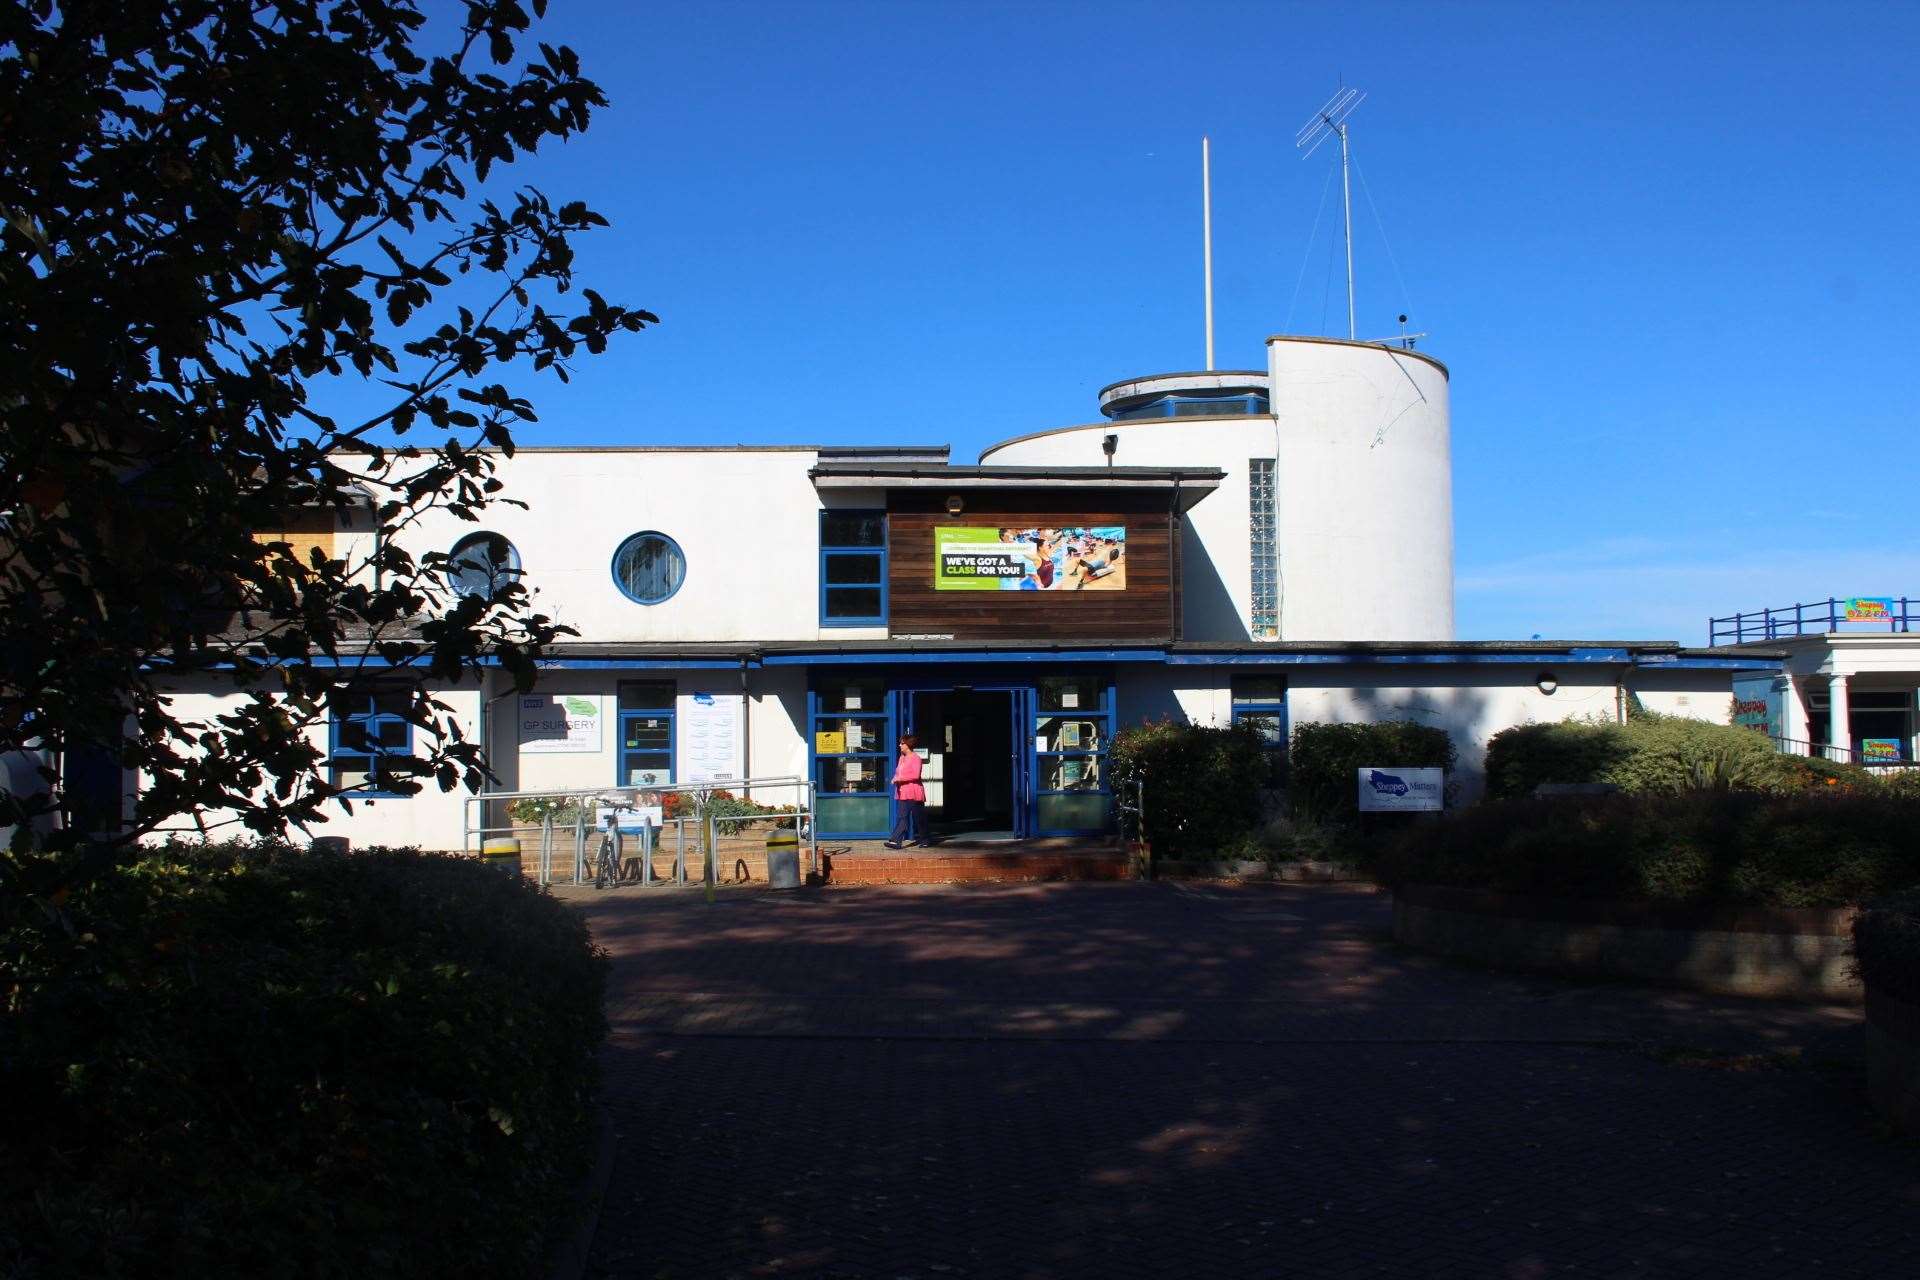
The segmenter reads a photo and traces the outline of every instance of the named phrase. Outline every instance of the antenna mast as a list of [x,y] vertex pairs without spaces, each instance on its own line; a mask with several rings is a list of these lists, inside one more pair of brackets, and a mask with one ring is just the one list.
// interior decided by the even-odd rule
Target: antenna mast
[[1210,139],[1203,134],[1202,145],[1203,179],[1203,254],[1206,370],[1212,372],[1215,366],[1212,249],[1210,181]]
[[1355,319],[1355,298],[1349,169],[1348,119],[1364,98],[1364,92],[1343,86],[1296,134],[1296,148],[1303,150],[1303,159],[1309,156],[1330,136],[1337,136],[1340,145],[1347,276],[1348,339],[1357,339]]

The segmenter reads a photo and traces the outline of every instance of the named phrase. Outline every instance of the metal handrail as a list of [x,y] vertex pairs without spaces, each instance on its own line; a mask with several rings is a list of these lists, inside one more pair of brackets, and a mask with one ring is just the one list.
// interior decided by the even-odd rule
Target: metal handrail
[[[791,817],[808,844],[809,870],[819,872],[817,789],[815,780],[797,774],[769,778],[642,786],[549,789],[520,791],[491,791],[463,798],[463,850],[469,853],[490,834],[520,831],[529,823],[488,824],[486,804],[531,799],[545,799],[574,804],[577,813],[571,825],[573,884],[584,881],[587,844],[590,834],[602,828],[587,826],[587,806],[641,791],[699,797],[722,791],[745,796],[757,791],[796,789],[796,803],[780,813],[723,815],[707,813],[661,820],[659,831],[675,828],[675,882],[686,884],[686,833],[689,822],[698,826],[703,856],[703,875],[709,884],[718,880],[718,831],[720,824],[778,820]],[[538,880],[543,885],[552,883],[559,828],[550,813],[539,823]],[[642,884],[653,883],[651,859],[643,859]]]
[[[1825,600],[1802,603],[1709,619],[1710,644],[1737,643],[1802,635],[1838,632],[1842,627],[1879,628],[1880,622],[1849,621],[1843,616],[1846,598],[1830,597]],[[1891,633],[1920,631],[1920,598],[1898,597],[1886,621],[1886,630]]]

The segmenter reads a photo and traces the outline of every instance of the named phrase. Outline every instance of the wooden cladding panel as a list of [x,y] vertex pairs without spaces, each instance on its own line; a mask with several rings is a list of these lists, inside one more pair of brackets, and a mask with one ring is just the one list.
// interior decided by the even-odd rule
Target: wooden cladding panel
[[282,528],[271,531],[257,531],[252,535],[254,540],[261,543],[288,542],[296,558],[307,564],[311,550],[318,548],[327,559],[336,557],[336,520],[333,512],[326,510],[302,510],[287,516]]
[[[1100,639],[1165,640],[1175,639],[1173,522],[1165,495],[1102,494],[1103,510],[1072,509],[1056,495],[969,495],[962,515],[948,515],[937,498],[919,494],[901,494],[889,514],[889,630],[892,635],[935,635],[966,639],[1033,639],[1058,641]],[[1127,586],[1122,591],[939,591],[934,588],[936,527],[1090,527],[1117,524],[1126,528]]]

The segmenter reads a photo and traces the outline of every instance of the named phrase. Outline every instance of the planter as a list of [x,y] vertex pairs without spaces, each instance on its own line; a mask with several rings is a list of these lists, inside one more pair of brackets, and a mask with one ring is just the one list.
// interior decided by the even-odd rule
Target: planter
[[1920,1135],[1920,1007],[1870,987],[1866,988],[1865,1021],[1869,1094],[1876,1110],[1901,1132]]
[[1363,878],[1349,864],[1321,861],[1298,861],[1273,863],[1257,860],[1163,860],[1153,862],[1153,876],[1159,879],[1219,879],[1260,882],[1321,883],[1349,882]]
[[1850,963],[1850,931],[1855,909],[1720,908],[1555,899],[1483,890],[1409,884],[1394,889],[1394,935],[1397,942],[1414,949],[1473,961],[1490,966],[1580,976],[1632,979],[1714,993],[1858,1003],[1864,994]]

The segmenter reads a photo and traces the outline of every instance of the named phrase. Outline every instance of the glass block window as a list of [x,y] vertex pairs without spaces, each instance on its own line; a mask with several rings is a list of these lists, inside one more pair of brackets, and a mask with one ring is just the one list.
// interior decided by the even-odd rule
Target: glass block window
[[1279,570],[1278,566],[1275,459],[1256,458],[1249,461],[1249,521],[1251,585],[1250,632],[1254,638],[1279,638]]
[[333,787],[352,790],[357,798],[395,797],[404,794],[391,786],[395,779],[407,775],[391,766],[390,760],[412,756],[412,723],[406,718],[412,697],[409,691],[402,688],[352,687],[334,692],[330,699],[329,736],[329,776]]
[[885,512],[863,511],[822,511],[820,529],[820,625],[828,627],[885,625],[887,614],[887,525]]

